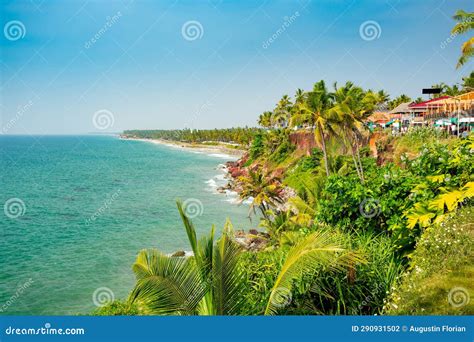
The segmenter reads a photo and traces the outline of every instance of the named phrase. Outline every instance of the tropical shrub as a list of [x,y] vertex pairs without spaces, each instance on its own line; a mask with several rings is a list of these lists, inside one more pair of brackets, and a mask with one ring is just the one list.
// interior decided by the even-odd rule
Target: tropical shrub
[[[293,279],[291,285],[293,291],[289,292],[284,287],[280,288],[278,313],[290,315],[374,314],[381,312],[388,292],[403,269],[399,260],[394,257],[392,244],[389,238],[368,233],[361,234],[337,232],[331,230],[333,235],[337,233],[339,242],[347,249],[355,251],[364,257],[364,261],[360,260],[349,265],[345,268],[329,272],[325,267],[315,267],[301,276]],[[288,246],[274,250],[255,253],[245,253],[241,259],[246,275],[250,282],[251,290],[246,295],[246,312],[258,313],[263,311],[267,302],[268,292],[274,285],[280,271],[283,267],[289,251]]]
[[118,300],[114,300],[114,301],[96,309],[96,310],[92,312],[92,315],[97,316],[123,316],[142,315],[146,313],[136,304],[130,303],[124,301]]
[[410,262],[410,268],[400,279],[400,283],[392,289],[390,297],[384,311],[389,314],[406,315],[474,315],[474,304],[472,300],[474,293],[472,282],[474,275],[474,255],[472,247],[474,243],[474,211],[473,206],[462,208],[456,212],[449,215],[443,222],[432,225],[426,229],[418,242]]

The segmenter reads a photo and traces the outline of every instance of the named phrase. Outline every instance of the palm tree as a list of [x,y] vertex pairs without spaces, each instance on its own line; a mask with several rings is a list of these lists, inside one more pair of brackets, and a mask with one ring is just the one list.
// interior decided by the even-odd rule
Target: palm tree
[[266,111],[260,115],[258,120],[258,124],[263,127],[265,128],[269,128],[272,127],[272,112],[270,111]]
[[[221,238],[215,243],[213,226],[209,235],[198,240],[194,226],[187,216],[181,202],[177,202],[178,207],[194,256],[186,258],[173,257],[163,254],[157,250],[144,250],[140,252],[133,267],[137,279],[136,284],[129,298],[129,302],[144,306],[147,313],[157,315],[234,315],[243,314],[242,309],[245,303],[245,293],[248,289],[242,266],[239,262],[242,250],[233,239],[233,233],[231,225],[227,223]],[[271,290],[264,314],[269,315],[276,314],[282,305],[281,294],[291,294],[293,282],[302,279],[304,275],[318,268],[324,268],[328,270],[341,270],[363,261],[362,257],[341,247],[340,237],[328,231],[324,231],[311,234],[293,246],[290,250]]]
[[225,227],[222,236],[215,245],[214,230],[213,226],[209,235],[197,240],[196,232],[193,224],[186,215],[182,203],[178,202],[177,204],[194,256],[190,258],[183,258],[167,256],[156,250],[144,250],[140,252],[133,267],[137,281],[129,299],[131,303],[137,302],[145,306],[150,314],[170,315],[234,315],[239,314],[243,304],[243,299],[246,288],[242,270],[237,266],[240,253],[240,246],[233,241],[232,227],[229,221]]
[[389,102],[390,98],[389,94],[383,90],[381,90],[374,94],[376,97],[376,99],[377,105],[384,106]]
[[347,82],[345,86],[335,90],[334,97],[337,104],[329,111],[338,116],[338,126],[345,143],[350,148],[354,164],[358,175],[362,183],[365,181],[363,167],[361,161],[359,147],[362,136],[362,131],[364,128],[364,121],[373,111],[379,99],[378,95],[371,92],[364,92],[362,88],[354,86],[351,82]]
[[278,126],[281,127],[285,127],[288,122],[290,118],[292,107],[292,103],[290,98],[288,95],[284,95],[280,100],[277,105],[274,111],[273,112],[272,120],[273,124]]
[[314,132],[315,140],[320,144],[323,151],[326,173],[329,177],[329,171],[328,158],[326,146],[326,141],[333,132],[330,119],[328,115],[328,111],[332,106],[332,98],[327,89],[324,81],[322,80],[314,85],[313,90],[306,95],[305,101],[299,104],[291,120],[292,120],[291,124],[296,125],[302,123],[314,128]]
[[242,190],[239,195],[242,200],[253,198],[249,208],[249,217],[252,212],[255,214],[257,207],[264,217],[268,218],[268,210],[277,205],[283,203],[281,188],[277,185],[278,183],[277,179],[265,176],[261,170],[254,171],[250,170],[247,176],[238,177],[242,187]]
[[390,110],[394,109],[394,108],[403,103],[410,102],[413,100],[408,96],[404,94],[403,94],[390,101],[389,100],[388,106]]
[[[470,32],[472,30],[474,30],[474,12],[466,12],[463,10],[458,10],[453,17],[457,22],[451,31],[453,35],[458,35]],[[461,50],[461,56],[458,61],[457,68],[458,68],[465,64],[474,54],[474,37],[470,37],[467,41],[463,43]]]
[[328,231],[318,231],[309,235],[294,246],[289,251],[272,288],[270,294],[264,313],[266,315],[273,315],[277,313],[282,304],[282,300],[285,301],[289,299],[294,281],[301,278],[304,274],[310,274],[320,267],[326,268],[330,271],[333,270],[340,271],[352,267],[357,263],[364,262],[364,259],[359,255],[348,251],[341,247],[341,242],[340,237]]
[[295,94],[295,105],[297,105],[304,102],[305,100],[305,93],[303,89],[298,88]]
[[462,78],[463,84],[462,82],[463,91],[465,92],[474,90],[474,71],[473,71],[467,76]]
[[443,82],[440,82],[442,83],[432,85],[432,88],[436,88],[441,89],[441,91],[440,95],[443,95],[456,96],[462,93],[461,89],[459,89],[458,85],[456,85],[450,86]]

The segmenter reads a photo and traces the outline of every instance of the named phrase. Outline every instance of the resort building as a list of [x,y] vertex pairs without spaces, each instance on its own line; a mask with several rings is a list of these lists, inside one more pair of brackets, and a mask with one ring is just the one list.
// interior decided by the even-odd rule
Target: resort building
[[450,96],[443,96],[441,97],[422,102],[418,103],[413,103],[408,106],[410,113],[410,123],[412,126],[423,125],[427,125],[430,123],[426,121],[428,115],[432,114],[434,110],[440,106],[442,102],[450,98]]
[[384,127],[386,123],[390,121],[390,117],[388,113],[384,112],[375,112],[367,118],[367,122],[372,124],[374,126],[380,126]]

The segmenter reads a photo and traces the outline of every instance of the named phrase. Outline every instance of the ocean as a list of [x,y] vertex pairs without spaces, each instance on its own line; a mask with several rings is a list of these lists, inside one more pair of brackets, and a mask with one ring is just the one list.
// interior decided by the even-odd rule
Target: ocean
[[157,248],[166,253],[190,249],[175,203],[177,199],[186,200],[199,234],[206,234],[214,223],[220,230],[228,217],[236,229],[249,229],[252,225],[247,217],[248,205],[238,204],[234,195],[217,193],[216,187],[225,183],[222,163],[233,158],[223,155],[202,153],[141,141],[123,140],[113,136],[92,136],[0,136],[0,204],[3,209],[0,213],[0,258],[1,262],[0,283],[0,315],[45,315],[88,314],[102,302],[99,296],[124,300],[135,283],[131,267],[138,252],[145,248]]

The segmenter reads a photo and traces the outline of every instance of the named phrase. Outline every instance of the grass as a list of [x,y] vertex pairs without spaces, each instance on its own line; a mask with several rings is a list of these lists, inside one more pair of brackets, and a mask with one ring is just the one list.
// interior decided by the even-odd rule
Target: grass
[[393,289],[390,300],[386,307],[387,314],[407,315],[474,315],[474,289],[472,283],[474,276],[474,254],[472,248],[474,240],[474,210],[471,206],[460,209],[441,224],[431,226],[423,233],[411,258],[410,269],[402,278],[398,286]]

